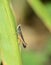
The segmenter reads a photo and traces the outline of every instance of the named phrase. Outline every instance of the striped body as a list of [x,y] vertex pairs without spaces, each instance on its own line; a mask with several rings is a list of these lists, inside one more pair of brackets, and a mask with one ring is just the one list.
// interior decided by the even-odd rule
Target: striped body
[[26,44],[27,45],[23,37],[23,35],[21,30],[21,26],[20,23],[17,27],[18,38],[18,42],[21,43],[22,43],[23,47],[26,48]]

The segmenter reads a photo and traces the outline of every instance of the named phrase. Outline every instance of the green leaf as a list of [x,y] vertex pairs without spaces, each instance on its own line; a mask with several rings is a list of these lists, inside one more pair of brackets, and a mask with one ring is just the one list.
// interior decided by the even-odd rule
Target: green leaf
[[46,6],[47,5],[45,5],[40,1],[42,0],[28,0],[28,2],[31,6],[32,8],[38,16],[39,16],[42,21],[46,26],[49,30],[50,32],[51,30],[51,18],[50,14],[47,9]]
[[18,46],[18,41],[16,31],[16,22],[12,11],[10,7],[10,5],[8,1],[9,0],[0,0],[0,55],[1,53],[0,57],[0,61],[3,61],[4,65],[6,64],[7,65],[22,65],[21,58],[20,50]]

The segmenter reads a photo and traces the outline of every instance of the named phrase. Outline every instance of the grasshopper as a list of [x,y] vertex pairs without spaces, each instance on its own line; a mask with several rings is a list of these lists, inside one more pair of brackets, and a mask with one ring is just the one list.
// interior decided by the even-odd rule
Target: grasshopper
[[22,43],[23,47],[26,48],[27,43],[25,42],[22,32],[20,23],[17,27],[17,30],[18,38]]

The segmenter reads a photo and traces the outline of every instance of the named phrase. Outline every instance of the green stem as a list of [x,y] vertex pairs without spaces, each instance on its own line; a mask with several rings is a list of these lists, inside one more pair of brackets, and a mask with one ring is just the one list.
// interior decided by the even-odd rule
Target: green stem
[[44,6],[46,5],[42,5],[44,4],[40,1],[42,0],[28,0],[28,2],[32,7],[33,9],[36,13],[41,19],[48,29],[51,31],[51,17],[48,11],[47,12],[47,8]]
[[0,3],[0,50],[1,56],[0,54],[0,59],[3,61],[4,65],[6,64],[7,65],[22,65],[21,58],[20,50],[19,50],[17,37],[16,30],[16,23],[15,19],[13,15],[13,12],[11,11],[10,4],[8,1],[9,0],[1,0]]

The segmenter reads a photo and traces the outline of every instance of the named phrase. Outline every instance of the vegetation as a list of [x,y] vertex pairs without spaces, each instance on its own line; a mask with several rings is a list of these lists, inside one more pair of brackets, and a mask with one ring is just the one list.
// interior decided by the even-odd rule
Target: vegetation
[[3,64],[4,65],[22,65],[21,58],[20,50],[19,50],[17,36],[16,30],[16,26],[15,17],[14,19],[13,13],[10,7],[10,2],[7,0],[0,0],[0,63],[2,60]]

